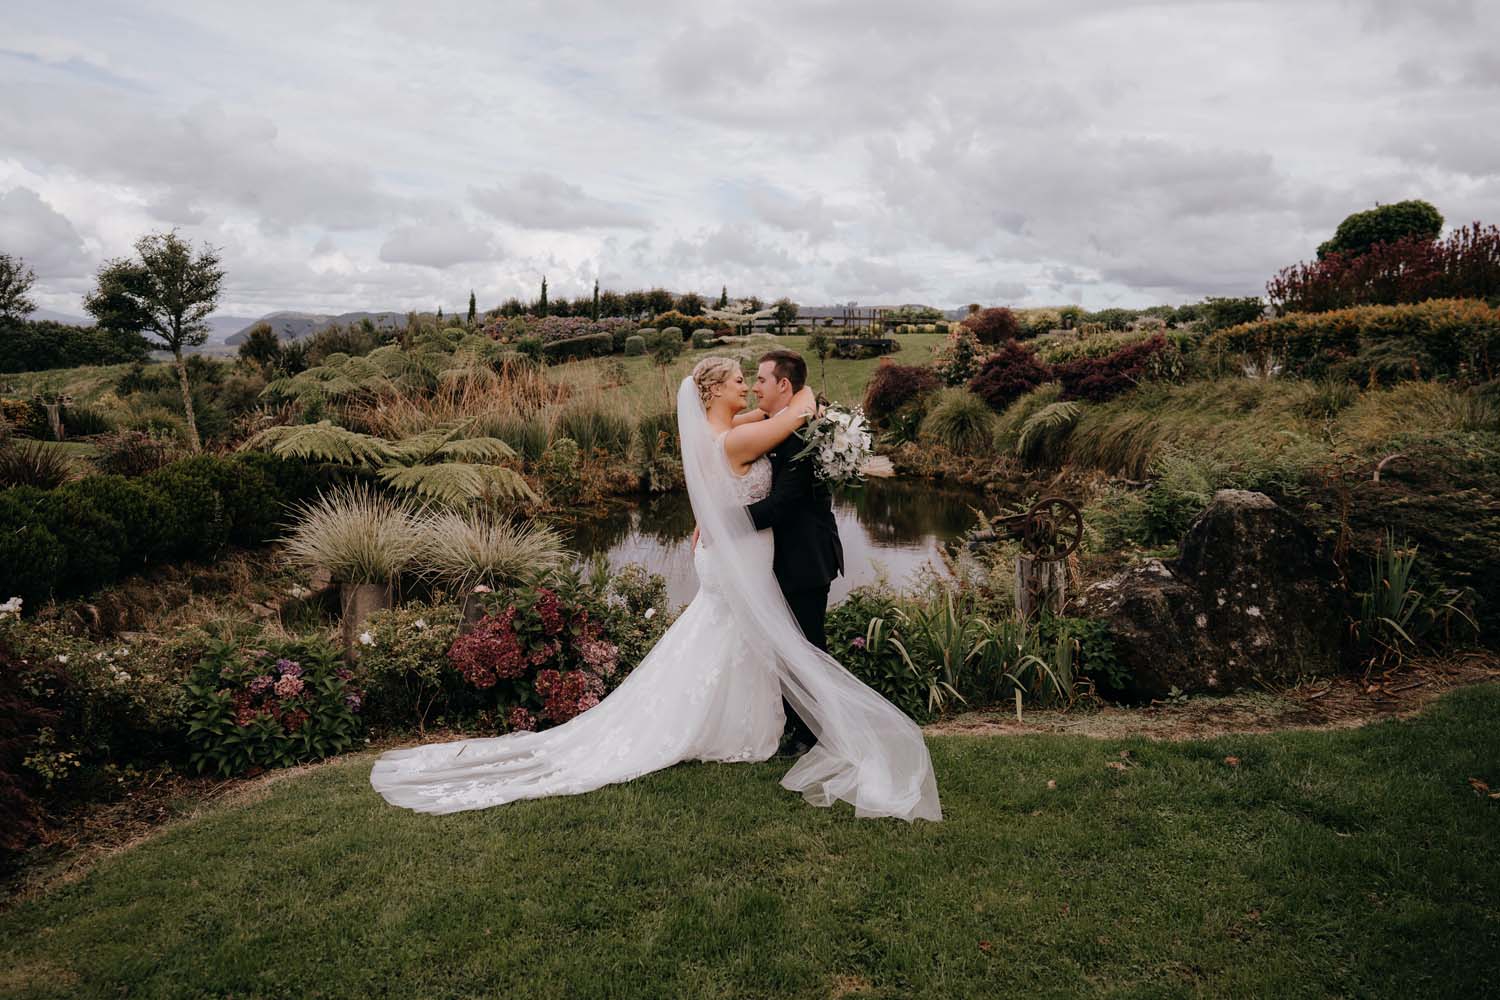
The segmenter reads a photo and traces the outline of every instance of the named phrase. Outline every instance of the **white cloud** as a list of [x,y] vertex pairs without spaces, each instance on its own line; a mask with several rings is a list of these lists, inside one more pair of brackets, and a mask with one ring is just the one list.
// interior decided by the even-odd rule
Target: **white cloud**
[[500,255],[489,233],[453,220],[436,223],[426,223],[403,227],[395,231],[380,247],[379,259],[387,263],[412,264],[441,269],[465,262],[494,260]]
[[1379,201],[1426,196],[1453,222],[1495,221],[1500,165],[1485,128],[1500,80],[1500,65],[1484,40],[1500,34],[1500,5],[1467,0],[1255,0],[1225,5],[1176,0],[832,0],[814,5],[778,0],[751,6],[660,0],[622,6],[579,0],[509,7],[502,18],[470,0],[372,0],[359,6],[264,0],[256,4],[158,7],[81,0],[8,11],[0,109],[0,191],[29,190],[34,201],[5,201],[4,226],[28,239],[43,302],[73,308],[89,270],[149,229],[171,227],[225,249],[227,310],[420,307],[532,294],[544,272],[560,294],[583,294],[593,283],[789,296],[809,304],[837,299],[1113,303],[1257,293],[1275,269],[1310,255],[1344,215]]
[[527,228],[559,230],[602,228],[637,228],[645,225],[645,219],[636,210],[589,196],[581,187],[541,173],[531,172],[518,177],[513,184],[470,189],[470,198],[475,205],[496,218]]
[[90,261],[82,239],[70,221],[51,206],[35,191],[25,187],[17,187],[0,193],[0,251],[23,258],[34,271],[49,278],[77,277],[87,271]]

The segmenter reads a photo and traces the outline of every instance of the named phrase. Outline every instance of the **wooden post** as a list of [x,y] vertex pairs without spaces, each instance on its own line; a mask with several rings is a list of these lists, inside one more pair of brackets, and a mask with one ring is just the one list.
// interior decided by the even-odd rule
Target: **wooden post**
[[62,441],[64,437],[64,431],[61,418],[61,403],[43,403],[43,407],[46,413],[49,430],[54,441]]
[[1065,598],[1066,566],[1063,561],[1043,561],[1021,554],[1016,556],[1015,573],[1015,592],[1017,611],[1021,618],[1028,619],[1044,607],[1054,614],[1061,614]]

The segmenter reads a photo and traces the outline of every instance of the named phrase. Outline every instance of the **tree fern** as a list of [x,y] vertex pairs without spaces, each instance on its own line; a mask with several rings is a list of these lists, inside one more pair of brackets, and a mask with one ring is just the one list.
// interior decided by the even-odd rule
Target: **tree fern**
[[390,444],[383,439],[351,431],[325,420],[311,425],[287,425],[268,428],[250,439],[244,446],[264,448],[279,456],[351,465],[382,466],[395,458],[395,453]]
[[379,470],[379,476],[391,487],[423,498],[455,505],[479,500],[506,501],[535,501],[539,499],[520,474],[509,468],[493,465],[451,462],[432,465],[390,466]]
[[1016,454],[1029,462],[1037,461],[1075,425],[1082,412],[1082,405],[1073,401],[1059,401],[1047,405],[1026,420],[1017,437]]

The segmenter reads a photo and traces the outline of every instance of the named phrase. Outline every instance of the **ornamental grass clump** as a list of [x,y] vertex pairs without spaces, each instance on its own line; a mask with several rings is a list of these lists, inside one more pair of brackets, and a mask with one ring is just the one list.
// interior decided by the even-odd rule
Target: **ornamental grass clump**
[[941,393],[923,421],[920,434],[922,438],[939,444],[951,451],[960,454],[975,454],[989,449],[994,435],[997,417],[981,398],[964,389],[948,389]]
[[488,513],[450,510],[431,510],[419,518],[420,547],[415,560],[423,573],[447,585],[459,594],[467,594],[480,585],[493,589],[535,583],[564,566],[568,558],[560,534],[534,521],[515,521]]
[[304,569],[326,568],[336,582],[348,584],[385,584],[397,578],[421,549],[422,537],[410,509],[361,484],[332,490],[298,506],[284,550],[291,561]]

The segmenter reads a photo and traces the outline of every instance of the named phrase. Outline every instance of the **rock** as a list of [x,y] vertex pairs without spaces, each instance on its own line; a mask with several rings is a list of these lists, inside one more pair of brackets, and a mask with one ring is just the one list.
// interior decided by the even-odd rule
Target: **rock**
[[1223,489],[1187,529],[1176,561],[1148,560],[1088,589],[1078,601],[1084,615],[1108,620],[1116,639],[1116,656],[1131,673],[1133,692],[1144,697],[1162,697],[1174,687],[1184,692],[1227,692],[1256,683],[1290,684],[1305,676],[1327,674],[1338,670],[1345,617],[1344,597],[1337,570],[1309,529],[1263,494]]

